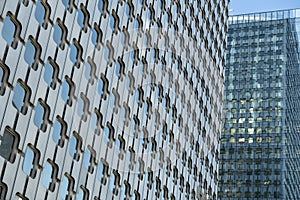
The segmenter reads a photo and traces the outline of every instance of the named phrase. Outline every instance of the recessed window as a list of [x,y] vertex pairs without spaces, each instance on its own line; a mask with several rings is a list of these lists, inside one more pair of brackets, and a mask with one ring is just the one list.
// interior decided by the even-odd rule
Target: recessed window
[[19,22],[15,19],[14,15],[9,11],[7,14],[7,15],[4,20],[3,25],[2,32],[2,36],[7,43],[15,49],[17,46],[17,42],[19,38],[21,30],[21,26]]
[[31,92],[29,88],[23,81],[19,79],[13,91],[14,91],[13,101],[12,102],[14,107],[20,112],[25,115],[27,112],[29,102],[28,102],[30,98]]
[[58,168],[57,164],[56,164],[52,161],[49,159],[48,159],[43,170],[43,172],[42,183],[44,187],[52,192],[54,191],[55,187],[55,183],[57,178]]
[[8,84],[8,80],[10,72],[10,70],[8,66],[0,60],[0,95],[3,96],[5,92],[5,90]]
[[92,42],[95,46],[101,43],[102,43],[102,35],[103,35],[102,31],[96,23],[94,23],[94,26],[92,30],[92,36],[91,38]]
[[89,192],[87,188],[86,188],[82,185],[81,185],[77,194],[77,198],[75,199],[82,200],[88,200],[89,198]]
[[56,83],[58,80],[59,67],[58,66],[54,60],[50,57],[49,56],[47,63],[45,65],[44,76],[44,80],[48,85],[49,86],[53,89],[55,89],[56,85]]
[[53,126],[53,130],[52,137],[53,141],[61,147],[63,147],[64,143],[65,138],[66,140],[67,123],[59,116],[57,116]]
[[62,89],[61,96],[64,101],[70,106],[72,106],[72,98],[74,98],[75,86],[72,80],[67,76],[66,76],[64,81],[62,85]]
[[81,92],[79,100],[77,106],[78,104],[77,111],[78,115],[82,117],[80,118],[85,122],[87,120],[87,116],[89,113],[89,105],[90,103],[88,98]]
[[72,62],[77,64],[78,67],[79,62],[82,61],[82,48],[80,44],[78,43],[76,39],[73,39],[73,41],[70,48],[70,59]]
[[64,45],[66,41],[67,33],[67,29],[60,19],[58,17],[56,24],[55,22],[54,29],[53,38],[56,44],[62,49],[64,49]]
[[73,195],[71,195],[74,191],[74,186],[75,182],[74,178],[67,173],[66,172],[62,180],[61,185],[61,198],[64,199],[72,199],[71,196]]
[[29,144],[26,148],[25,155],[24,157],[23,164],[22,168],[26,175],[32,177],[30,178],[35,178],[37,171],[38,167],[39,159],[40,156],[38,151],[33,145]]
[[43,0],[40,0],[36,2],[36,4],[35,17],[41,27],[41,25],[45,28],[47,28],[47,21],[49,17],[50,13],[50,7],[47,2]]
[[74,132],[70,139],[69,148],[69,153],[73,159],[76,159],[74,160],[78,161],[80,157],[80,153],[82,144],[82,139],[78,133]]
[[47,127],[47,123],[49,120],[50,108],[41,98],[40,100],[39,98],[38,103],[35,108],[34,123],[34,124],[44,132],[45,132]]
[[4,133],[0,140],[0,154],[3,158],[12,163],[14,163],[18,150],[19,140],[20,142],[20,137],[18,133],[17,133],[11,128],[7,126],[4,131]]
[[81,2],[80,6],[80,10],[79,8],[78,13],[77,21],[80,27],[86,32],[89,21],[89,17],[90,17],[88,12],[84,5]]

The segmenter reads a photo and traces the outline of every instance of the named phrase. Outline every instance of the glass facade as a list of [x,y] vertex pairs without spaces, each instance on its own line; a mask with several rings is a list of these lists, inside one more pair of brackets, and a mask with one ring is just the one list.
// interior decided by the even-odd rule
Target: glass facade
[[220,176],[218,198],[223,199],[291,199],[295,200],[300,198],[299,153],[300,145],[299,140],[300,132],[300,95],[299,91],[300,85],[299,73],[300,61],[299,51],[300,31],[300,10],[285,10],[263,13],[248,14],[229,17],[229,23],[225,75],[225,103],[223,115],[224,123],[221,138],[220,160],[219,171]]
[[228,0],[61,0],[0,0],[0,172],[0,199],[94,199],[216,199],[217,195],[219,140],[221,129],[221,122],[224,76]]

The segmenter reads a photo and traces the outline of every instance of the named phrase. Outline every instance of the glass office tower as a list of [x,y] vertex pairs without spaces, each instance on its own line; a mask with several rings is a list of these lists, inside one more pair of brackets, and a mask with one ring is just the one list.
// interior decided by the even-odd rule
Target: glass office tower
[[225,43],[228,0],[88,0],[0,0],[0,7],[0,173],[0,199],[94,199],[216,199],[219,143],[223,92],[223,71],[225,64]]
[[300,120],[300,88],[299,69],[300,10],[285,10],[263,13],[259,13],[231,16],[229,20],[226,67],[225,72],[225,86],[224,125],[221,138],[220,161],[219,173],[220,177],[218,199],[300,199]]

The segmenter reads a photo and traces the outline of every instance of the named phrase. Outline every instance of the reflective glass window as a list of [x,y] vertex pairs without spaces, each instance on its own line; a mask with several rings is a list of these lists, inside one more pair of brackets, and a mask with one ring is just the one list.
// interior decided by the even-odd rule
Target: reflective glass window
[[81,8],[78,10],[78,12],[77,21],[80,27],[83,28],[85,24],[84,25],[85,21],[85,17],[84,13]]
[[30,40],[28,40],[25,46],[25,51],[24,58],[27,64],[30,66],[34,63],[35,59],[36,49],[35,47]]
[[60,45],[62,41],[63,31],[63,30],[60,26],[58,22],[56,22],[54,26],[54,31],[53,36],[54,40],[58,46],[59,45]]
[[52,181],[53,166],[47,161],[43,170],[43,174],[42,181],[44,187],[48,189],[49,188]]
[[52,137],[53,141],[57,144],[59,144],[59,143],[63,129],[63,125],[61,123],[58,119],[56,119],[53,125],[53,130]]
[[33,171],[34,165],[35,153],[32,148],[31,149],[28,145],[26,148],[23,164],[22,168],[26,175],[29,176],[33,176],[33,179],[35,175],[33,174],[32,173],[32,169]]
[[92,156],[90,150],[87,148],[84,155],[84,165],[87,171],[88,170],[89,170],[90,163],[91,157]]
[[0,141],[0,156],[12,163],[15,161],[16,154],[19,142],[19,135],[9,127],[6,127],[4,131],[3,135]]
[[44,6],[41,2],[41,0],[40,0],[36,2],[36,6],[35,15],[36,20],[40,23],[38,24],[41,25],[44,23],[45,13],[46,15],[46,10]]
[[25,89],[23,88],[19,82],[17,82],[16,86],[15,86],[13,91],[14,91],[13,101],[12,102],[15,108],[20,112],[21,112],[22,107],[24,103],[24,100],[26,93]]
[[77,152],[78,139],[77,141],[77,139],[73,134],[70,139],[69,152],[70,155],[74,158],[74,157]]
[[49,62],[50,61],[48,61],[45,66],[44,76],[44,80],[48,85],[49,87],[51,83],[52,82],[54,70],[53,67]]
[[16,25],[14,24],[9,16],[5,16],[7,17],[4,19],[2,31],[2,36],[9,45],[14,41],[14,37],[16,29]]
[[45,109],[41,103],[39,101],[35,108],[34,123],[39,129],[43,123],[44,119]]
[[61,185],[61,198],[63,199],[67,199],[66,196],[68,195],[69,191],[69,186],[70,182],[69,178],[65,175],[63,178]]
[[76,43],[72,43],[70,53],[70,60],[74,63],[76,63],[78,55],[78,50],[75,44]]
[[62,85],[62,91],[61,95],[62,99],[66,102],[69,98],[70,92],[71,87],[70,86],[66,79],[65,79]]
[[104,82],[101,77],[98,81],[98,92],[101,96],[103,94],[104,90]]

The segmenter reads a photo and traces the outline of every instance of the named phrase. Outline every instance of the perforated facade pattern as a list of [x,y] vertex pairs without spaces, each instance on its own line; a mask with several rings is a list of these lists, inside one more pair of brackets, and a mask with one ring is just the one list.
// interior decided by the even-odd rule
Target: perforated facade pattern
[[0,0],[0,7],[0,128],[1,132],[0,155],[0,199],[180,199],[216,199],[217,195],[219,140],[221,129],[221,117],[223,93],[223,72],[228,0],[201,0],[195,1],[173,0],[96,0],[87,1],[69,0]]
[[300,9],[289,10],[231,16],[229,20],[227,54],[225,76],[225,83],[224,126],[221,139],[220,160],[219,199],[287,199],[296,200],[300,198],[300,186],[299,167],[300,163],[299,154],[300,145],[299,141],[300,121],[300,95],[299,91],[300,85],[300,53],[299,47],[300,37]]

